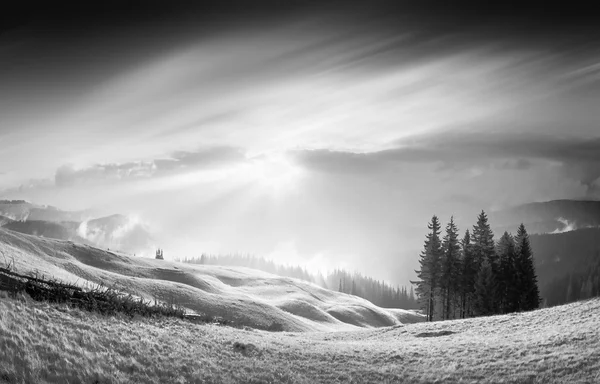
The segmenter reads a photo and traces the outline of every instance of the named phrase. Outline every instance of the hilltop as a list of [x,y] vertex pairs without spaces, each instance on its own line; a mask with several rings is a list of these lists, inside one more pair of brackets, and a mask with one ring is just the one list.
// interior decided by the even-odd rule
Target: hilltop
[[422,316],[413,311],[379,308],[368,301],[358,297],[321,288],[313,284],[295,279],[282,277],[247,268],[195,265],[130,256],[93,247],[89,245],[38,237],[0,229],[0,252],[6,261],[10,261],[19,273],[34,273],[56,278],[68,283],[87,284],[101,284],[151,300],[158,300],[183,306],[193,313],[198,313],[231,321],[235,324],[265,329],[272,327],[288,331],[334,331],[398,325],[422,320]]

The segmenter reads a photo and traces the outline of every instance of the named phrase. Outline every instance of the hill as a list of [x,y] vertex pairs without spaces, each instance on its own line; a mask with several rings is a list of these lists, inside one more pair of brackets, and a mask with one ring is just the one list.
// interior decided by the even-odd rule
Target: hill
[[441,322],[412,324],[373,329],[356,329],[350,332],[313,332],[299,333],[273,332],[194,324],[184,320],[108,317],[60,306],[8,298],[0,292],[0,382],[21,383],[75,382],[82,383],[399,383],[586,383],[600,383],[600,300],[596,299],[552,308],[517,314]]
[[66,282],[82,284],[103,284],[151,300],[155,299],[181,305],[193,312],[224,318],[236,324],[266,329],[274,326],[287,331],[327,331],[398,325],[403,323],[421,321],[423,317],[412,311],[393,309],[382,309],[359,297],[324,289],[310,283],[290,278],[286,278],[247,268],[195,265],[129,256],[103,250],[87,245],[38,237],[0,229],[0,252],[7,261],[11,261],[19,273],[35,272],[41,275],[52,276]]

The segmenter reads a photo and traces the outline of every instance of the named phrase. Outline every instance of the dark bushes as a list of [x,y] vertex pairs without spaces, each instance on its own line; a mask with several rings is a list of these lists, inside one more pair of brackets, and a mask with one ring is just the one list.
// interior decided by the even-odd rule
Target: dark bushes
[[57,303],[65,303],[84,310],[97,312],[106,315],[113,315],[121,313],[131,316],[137,315],[146,317],[161,316],[184,318],[186,314],[184,308],[176,305],[154,302],[154,304],[141,298],[137,298],[130,294],[125,294],[114,289],[100,285],[90,289],[86,289],[73,285],[60,282],[56,280],[48,280],[34,276],[21,275],[4,268],[0,268],[0,290],[8,291],[12,295],[19,293],[27,293],[33,300]]

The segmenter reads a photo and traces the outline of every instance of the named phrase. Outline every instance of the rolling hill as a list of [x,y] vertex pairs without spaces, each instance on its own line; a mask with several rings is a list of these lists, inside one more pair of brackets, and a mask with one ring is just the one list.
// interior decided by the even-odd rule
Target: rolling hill
[[11,262],[18,273],[35,273],[78,284],[103,284],[151,300],[155,299],[184,306],[190,311],[223,318],[236,324],[266,329],[274,325],[288,331],[326,331],[399,325],[403,323],[421,321],[422,317],[414,312],[396,309],[382,309],[361,298],[321,288],[313,284],[290,278],[286,278],[246,268],[195,265],[129,256],[100,249],[87,245],[38,237],[0,229],[0,251],[6,262]]

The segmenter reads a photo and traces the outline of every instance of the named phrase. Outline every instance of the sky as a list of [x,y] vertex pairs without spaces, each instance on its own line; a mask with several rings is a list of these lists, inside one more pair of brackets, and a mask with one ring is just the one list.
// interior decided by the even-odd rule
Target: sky
[[533,3],[456,2],[452,7],[426,2],[311,2],[271,0],[258,2],[203,2],[199,5],[146,2],[85,4],[56,3],[32,11],[24,8],[6,19],[0,32],[0,198],[18,198],[71,210],[89,209],[133,215],[149,224],[168,258],[213,253],[249,253],[318,270],[342,267],[404,285],[413,277],[429,219],[436,213],[445,223],[453,214],[462,232],[474,224],[477,213],[535,201],[600,198],[600,39],[592,13],[572,1],[567,9]]

